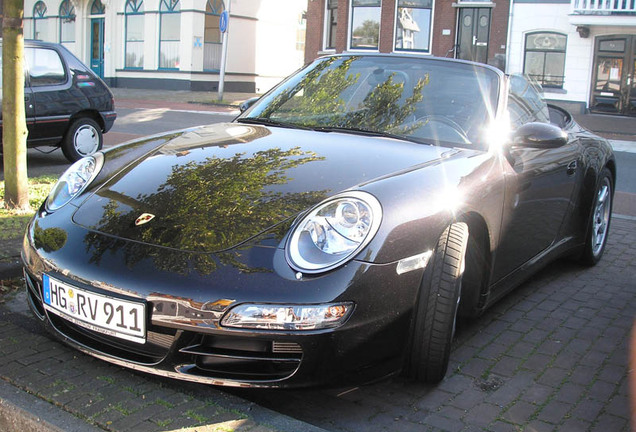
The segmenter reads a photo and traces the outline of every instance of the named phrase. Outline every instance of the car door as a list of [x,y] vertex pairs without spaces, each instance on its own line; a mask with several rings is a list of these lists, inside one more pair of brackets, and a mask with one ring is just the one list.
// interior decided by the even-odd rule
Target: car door
[[[552,245],[557,239],[567,215],[571,208],[571,203],[581,162],[580,158],[579,141],[573,138],[565,145],[555,148],[510,147],[506,158],[509,165],[505,177],[505,195],[500,242],[496,252],[497,257],[494,272],[494,281],[498,281],[519,267],[532,260]],[[536,88],[522,77],[511,78],[511,89],[508,101],[508,110],[514,128],[530,122],[549,122],[549,113],[546,105]]]
[[27,83],[30,90],[30,96],[33,107],[35,119],[33,126],[29,129],[29,141],[36,143],[50,142],[54,144],[60,141],[66,131],[70,117],[74,113],[80,111],[83,98],[79,99],[72,84],[72,77],[59,52],[52,47],[46,46],[30,46],[25,49],[25,61],[27,69]]

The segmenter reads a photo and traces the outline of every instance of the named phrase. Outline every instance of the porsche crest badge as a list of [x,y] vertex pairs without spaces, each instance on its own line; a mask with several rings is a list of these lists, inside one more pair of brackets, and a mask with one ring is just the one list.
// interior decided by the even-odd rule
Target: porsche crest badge
[[155,215],[147,213],[142,213],[135,221],[135,226],[139,226],[145,224],[149,222],[156,217],[155,216]]

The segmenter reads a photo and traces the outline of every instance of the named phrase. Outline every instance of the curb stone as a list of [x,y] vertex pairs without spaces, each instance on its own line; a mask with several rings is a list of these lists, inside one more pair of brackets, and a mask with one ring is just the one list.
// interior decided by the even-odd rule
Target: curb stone
[[0,380],[0,430],[7,432],[13,431],[54,432],[96,432],[102,430],[91,425],[52,404],[45,401],[5,382]]

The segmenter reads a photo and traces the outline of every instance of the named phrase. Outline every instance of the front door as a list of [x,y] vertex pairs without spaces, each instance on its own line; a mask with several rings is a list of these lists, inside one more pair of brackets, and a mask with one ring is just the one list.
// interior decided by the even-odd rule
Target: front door
[[636,35],[616,35],[600,37],[596,40],[590,111],[636,116],[636,86],[635,82],[636,60]]
[[93,18],[91,21],[91,56],[90,65],[92,70],[101,78],[103,78],[104,60],[104,18]]
[[488,57],[488,49],[490,28],[491,8],[460,8],[459,12],[458,29],[458,44],[457,58],[484,63],[487,63]]

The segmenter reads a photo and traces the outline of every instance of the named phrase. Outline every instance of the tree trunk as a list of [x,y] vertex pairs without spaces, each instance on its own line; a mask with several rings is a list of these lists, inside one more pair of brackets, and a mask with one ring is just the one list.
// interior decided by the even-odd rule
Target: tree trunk
[[23,0],[3,0],[3,8],[2,83],[2,110],[3,128],[2,132],[3,154],[5,189],[5,207],[9,209],[29,209],[26,146],[27,131],[25,115],[23,54],[24,50],[23,21]]

